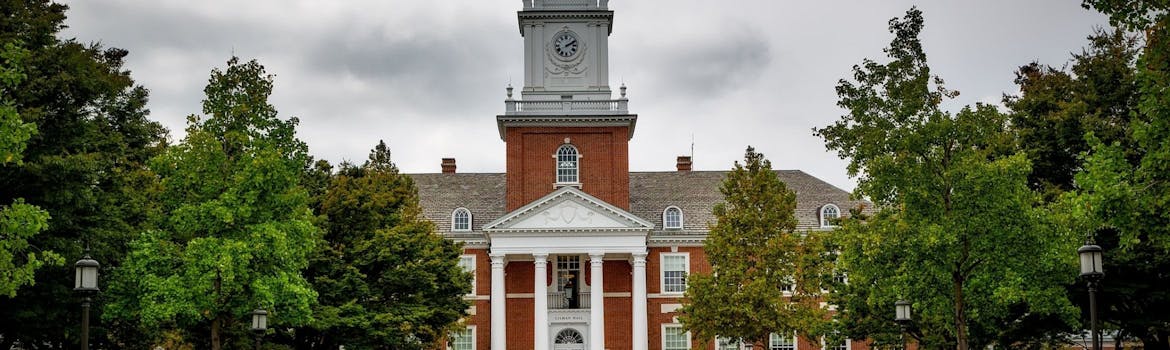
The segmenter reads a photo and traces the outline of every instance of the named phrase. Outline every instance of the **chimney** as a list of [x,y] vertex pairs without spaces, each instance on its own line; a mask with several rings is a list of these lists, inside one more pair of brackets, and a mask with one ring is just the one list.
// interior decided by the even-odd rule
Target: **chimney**
[[677,172],[690,172],[692,169],[692,162],[690,156],[677,156]]
[[456,162],[455,158],[442,158],[441,166],[443,174],[454,174],[456,171]]

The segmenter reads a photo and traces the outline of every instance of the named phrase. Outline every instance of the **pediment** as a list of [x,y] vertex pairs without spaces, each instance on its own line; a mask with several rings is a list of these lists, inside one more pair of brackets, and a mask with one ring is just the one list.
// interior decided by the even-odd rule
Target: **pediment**
[[630,213],[587,194],[575,187],[563,187],[484,226],[485,231],[555,231],[568,230],[593,231],[600,230],[604,231],[615,230],[623,231],[630,230],[650,230],[653,224]]

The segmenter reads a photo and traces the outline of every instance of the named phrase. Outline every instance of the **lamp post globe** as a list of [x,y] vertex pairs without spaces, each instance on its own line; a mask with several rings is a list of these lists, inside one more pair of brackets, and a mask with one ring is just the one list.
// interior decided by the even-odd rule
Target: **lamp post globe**
[[91,300],[91,295],[100,291],[98,287],[98,271],[100,267],[100,263],[90,257],[88,251],[83,257],[75,263],[75,286],[74,291],[83,294],[82,309],[81,340],[81,350],[89,350],[89,315]]
[[901,324],[905,325],[911,321],[911,303],[904,300],[900,300],[895,303],[895,321]]
[[1097,313],[1096,296],[1097,282],[1104,276],[1103,267],[1103,257],[1102,248],[1090,241],[1078,249],[1078,253],[1080,262],[1080,276],[1086,279],[1090,301],[1090,320],[1092,339],[1092,350],[1101,350],[1100,338],[1097,326]]
[[252,319],[251,330],[255,332],[255,349],[260,350],[261,339],[267,328],[267,321],[268,313],[265,309],[258,308],[252,312]]
[[1079,255],[1081,276],[1088,278],[1098,278],[1103,276],[1102,248],[1099,246],[1088,242],[1077,250]]

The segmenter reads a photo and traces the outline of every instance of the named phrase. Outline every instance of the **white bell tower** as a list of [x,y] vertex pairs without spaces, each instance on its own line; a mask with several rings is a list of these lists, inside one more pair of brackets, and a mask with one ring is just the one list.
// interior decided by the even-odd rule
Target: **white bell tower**
[[521,91],[522,99],[527,101],[572,100],[608,100],[612,98],[608,74],[608,37],[612,30],[613,12],[608,9],[608,0],[523,0],[523,9],[518,14],[520,33],[524,39],[524,85]]

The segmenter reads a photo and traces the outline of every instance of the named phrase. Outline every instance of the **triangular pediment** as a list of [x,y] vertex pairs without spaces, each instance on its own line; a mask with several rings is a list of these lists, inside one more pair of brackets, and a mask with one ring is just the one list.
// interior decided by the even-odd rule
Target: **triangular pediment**
[[525,231],[596,230],[651,230],[653,224],[628,212],[585,193],[574,187],[563,187],[484,226],[485,231]]

